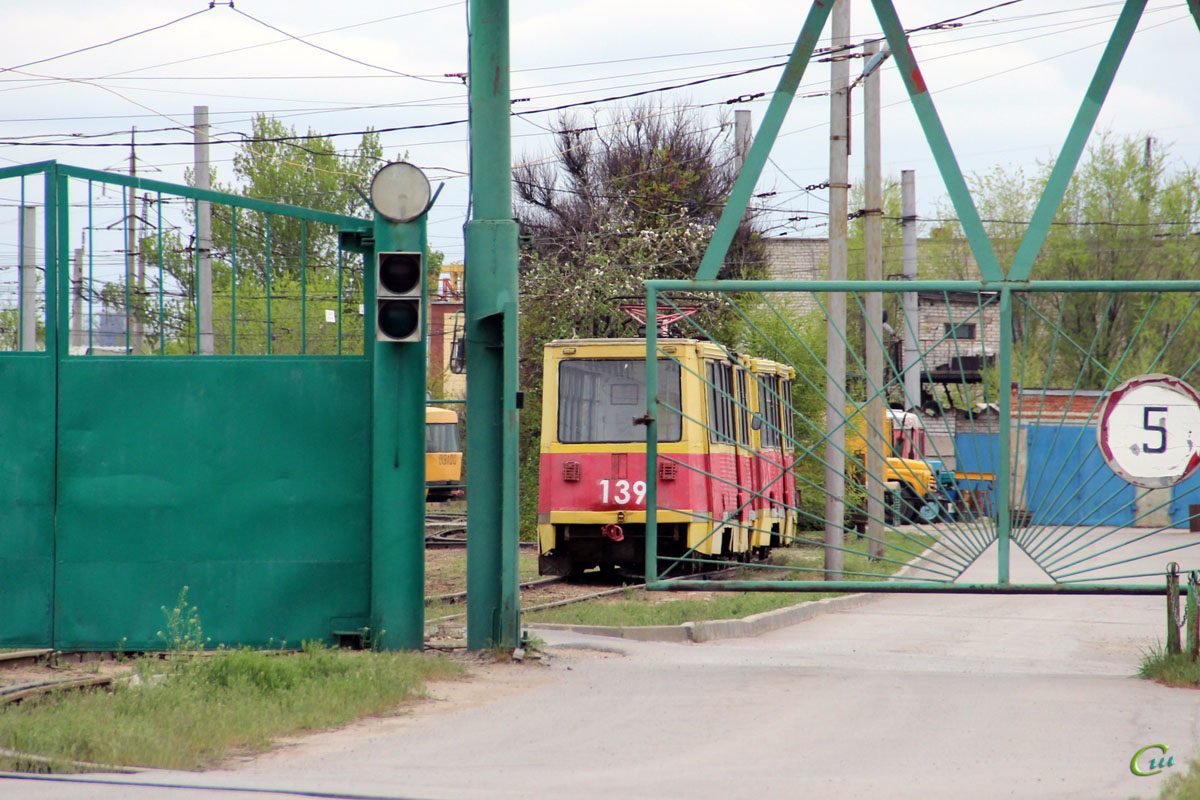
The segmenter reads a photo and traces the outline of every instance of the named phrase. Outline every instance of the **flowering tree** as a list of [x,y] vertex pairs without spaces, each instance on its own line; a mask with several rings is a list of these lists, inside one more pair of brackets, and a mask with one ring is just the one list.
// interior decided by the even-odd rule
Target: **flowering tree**
[[[521,380],[529,398],[523,418],[523,519],[531,520],[536,507],[542,346],[554,338],[584,338],[638,335],[636,324],[619,310],[623,297],[644,296],[643,280],[694,277],[738,171],[728,124],[709,126],[696,111],[637,106],[617,112],[607,123],[595,118],[586,128],[574,116],[559,119],[556,154],[548,158],[528,159],[514,171],[518,218],[523,234],[520,275],[521,309]],[[765,254],[751,214],[741,223],[719,277],[726,278],[765,277]],[[707,330],[717,335],[730,332],[734,321],[715,301],[696,316]]]

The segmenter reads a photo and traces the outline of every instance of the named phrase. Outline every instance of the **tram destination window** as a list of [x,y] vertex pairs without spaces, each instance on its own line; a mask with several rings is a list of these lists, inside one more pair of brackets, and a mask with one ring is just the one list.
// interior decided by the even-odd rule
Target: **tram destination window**
[[[646,414],[646,366],[643,360],[593,359],[572,359],[560,362],[558,381],[558,440],[562,443],[616,443],[645,441],[645,428],[633,422]],[[663,403],[673,408],[661,408],[658,417],[659,442],[680,441],[682,429],[681,415],[675,410],[680,407],[680,369],[677,363],[660,358],[658,362],[658,391]]]

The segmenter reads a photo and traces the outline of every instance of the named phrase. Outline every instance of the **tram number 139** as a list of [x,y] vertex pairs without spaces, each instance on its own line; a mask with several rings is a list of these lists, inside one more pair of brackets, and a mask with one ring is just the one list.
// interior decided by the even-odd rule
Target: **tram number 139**
[[602,497],[600,502],[607,504],[611,502],[620,505],[630,504],[631,499],[637,506],[644,503],[647,489],[645,481],[631,482],[627,480],[619,480],[613,481],[605,479],[599,481]]

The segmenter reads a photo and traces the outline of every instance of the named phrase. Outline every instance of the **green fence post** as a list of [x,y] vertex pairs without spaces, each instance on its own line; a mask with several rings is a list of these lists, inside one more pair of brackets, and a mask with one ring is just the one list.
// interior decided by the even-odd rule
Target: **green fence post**
[[1012,469],[1013,461],[1011,425],[1012,419],[1011,397],[1012,393],[1012,293],[1010,288],[1005,287],[1001,290],[1000,305],[1000,319],[999,390],[1002,396],[997,398],[1000,414],[997,442],[999,453],[999,469],[997,475],[997,497],[999,504],[997,522],[997,539],[998,583],[1008,583],[1010,578],[1009,565],[1012,516]]
[[1198,582],[1200,582],[1200,574],[1196,571],[1189,572],[1186,623],[1186,639],[1187,653],[1192,661],[1196,661],[1200,654],[1200,606],[1198,602]]
[[1173,563],[1168,566],[1166,577],[1167,634],[1166,645],[1168,655],[1178,655],[1181,651],[1179,628],[1179,576],[1177,563]]
[[[364,337],[373,354],[372,441],[371,620],[372,645],[377,649],[422,649],[424,644],[424,561],[425,495],[424,448],[412,444],[424,441],[426,337],[411,343],[382,342],[375,340],[375,253],[398,250],[426,252],[425,216],[411,223],[393,224],[376,215],[374,249],[365,259],[364,302]],[[426,320],[423,291],[421,320]]]
[[467,643],[469,649],[515,648],[519,637],[519,594],[516,568],[518,545],[518,486],[517,289],[518,229],[512,218],[508,0],[477,0],[470,5],[469,86],[473,218],[465,225],[465,328],[467,379],[467,418],[466,482],[468,486]]

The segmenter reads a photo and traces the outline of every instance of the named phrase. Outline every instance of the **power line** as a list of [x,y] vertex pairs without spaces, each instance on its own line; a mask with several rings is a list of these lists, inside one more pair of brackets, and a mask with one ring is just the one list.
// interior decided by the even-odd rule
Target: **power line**
[[104,47],[155,31],[161,30],[183,21],[206,13],[214,8],[214,4],[210,3],[208,7],[164,23],[115,38],[110,40],[52,56],[27,62],[10,67],[0,68],[0,73],[19,70],[23,68],[61,59],[70,56]]
[[398,76],[433,83],[445,84],[458,82],[456,81],[439,80],[403,72],[357,59],[322,46],[290,33],[278,27],[234,7],[231,2],[230,8],[238,14],[269,29],[281,34],[292,40],[341,59],[370,68],[385,71]]

